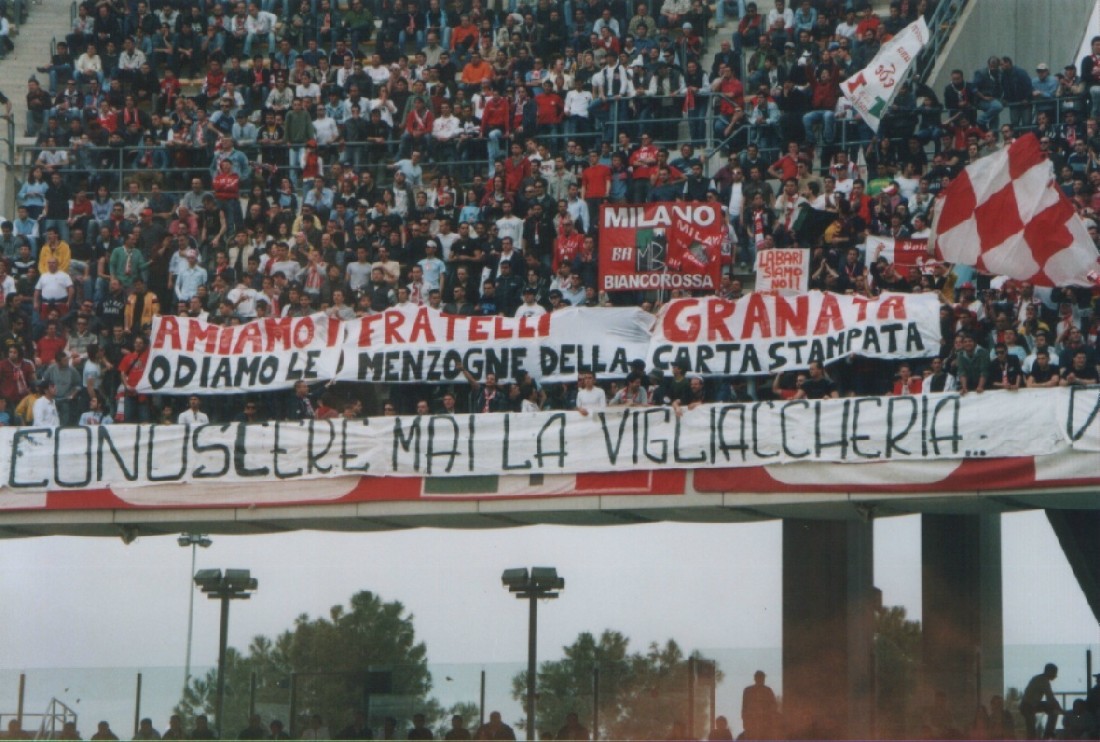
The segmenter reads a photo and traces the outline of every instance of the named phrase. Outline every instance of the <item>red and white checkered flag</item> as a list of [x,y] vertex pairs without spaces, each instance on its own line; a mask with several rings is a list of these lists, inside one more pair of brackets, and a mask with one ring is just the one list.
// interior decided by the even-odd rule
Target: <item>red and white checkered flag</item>
[[1083,222],[1068,199],[1055,184],[1052,164],[1042,153],[1036,136],[1029,134],[1016,140],[1006,149],[973,162],[948,186],[937,201],[931,232],[937,255],[944,260],[977,267],[988,273],[1006,276],[1041,286],[1087,286],[1100,282],[1100,258]]

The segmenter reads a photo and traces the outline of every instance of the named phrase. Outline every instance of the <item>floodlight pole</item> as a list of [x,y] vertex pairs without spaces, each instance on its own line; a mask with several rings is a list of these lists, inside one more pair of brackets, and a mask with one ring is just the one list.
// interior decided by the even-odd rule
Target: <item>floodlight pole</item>
[[537,648],[537,605],[538,591],[532,590],[528,598],[529,602],[529,631],[528,652],[527,697],[526,711],[527,715],[526,728],[527,734],[526,738],[529,742],[535,739],[536,708]]
[[527,678],[526,719],[526,739],[530,742],[536,739],[537,671],[537,600],[542,599],[556,599],[566,583],[557,574],[556,569],[547,567],[537,567],[530,570],[523,568],[505,570],[502,576],[502,583],[518,599],[525,599],[529,601],[528,663]]
[[228,624],[229,618],[229,603],[232,595],[229,590],[222,590],[220,597],[220,630],[218,664],[218,676],[216,692],[216,706],[215,711],[219,734],[224,736],[225,732],[223,715],[223,706],[224,698]]
[[191,546],[191,568],[188,581],[189,587],[189,603],[184,682],[183,687],[184,695],[186,693],[190,678],[192,650],[194,608],[194,591],[192,583],[195,573],[197,547],[208,548],[212,543],[210,538],[203,534],[189,533],[184,533],[176,540],[180,547]]
[[225,732],[223,715],[226,674],[226,663],[229,610],[229,601],[236,599],[249,599],[252,591],[258,588],[258,580],[251,577],[249,570],[234,570],[230,569],[223,574],[222,570],[203,570],[196,574],[194,578],[196,584],[208,598],[221,600],[218,669],[215,706],[216,724],[221,734]]

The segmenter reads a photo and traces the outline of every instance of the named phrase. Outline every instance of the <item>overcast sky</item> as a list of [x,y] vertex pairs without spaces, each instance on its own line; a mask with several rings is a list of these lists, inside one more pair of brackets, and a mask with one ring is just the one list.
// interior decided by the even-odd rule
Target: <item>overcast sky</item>
[[[778,648],[781,640],[781,525],[772,523],[713,525],[661,524],[582,528],[545,526],[481,531],[416,530],[357,534],[304,532],[259,536],[213,536],[214,546],[198,552],[198,568],[250,568],[260,585],[252,600],[232,604],[229,644],[243,649],[256,633],[272,636],[288,628],[298,614],[321,615],[359,590],[370,589],[389,600],[399,600],[414,614],[417,636],[427,644],[429,663],[468,663],[461,671],[474,677],[483,665],[525,662],[527,611],[501,587],[500,572],[507,567],[554,565],[567,582],[561,599],[540,605],[540,659],[553,659],[581,632],[616,628],[630,637],[635,648],[674,637],[686,650]],[[50,538],[0,541],[0,626],[0,672],[69,667],[180,668],[184,665],[191,555],[171,537],[142,537],[128,546],[116,538]],[[1003,516],[1005,644],[1100,644],[1100,633],[1044,515],[1039,511]],[[913,618],[921,615],[919,517],[876,520],[875,577],[887,604],[905,605]],[[210,665],[217,661],[217,604],[196,596],[193,664]],[[1084,685],[1083,654],[1077,668],[1064,672],[1058,683]],[[497,693],[505,693],[510,668],[496,671]],[[0,712],[14,709],[15,699],[0,694]],[[446,695],[446,681],[436,672],[436,692]],[[731,677],[731,688],[750,683],[750,677]],[[1027,677],[1006,677],[1007,685],[1023,685]],[[778,653],[746,656],[778,659]]]

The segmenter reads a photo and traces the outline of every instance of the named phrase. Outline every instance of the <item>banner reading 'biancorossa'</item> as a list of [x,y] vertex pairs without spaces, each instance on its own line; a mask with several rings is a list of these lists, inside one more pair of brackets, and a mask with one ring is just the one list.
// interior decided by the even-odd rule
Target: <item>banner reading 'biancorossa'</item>
[[148,364],[137,391],[157,394],[224,393],[289,389],[300,379],[311,383],[333,380],[391,383],[447,383],[464,381],[463,368],[480,381],[492,373],[502,382],[513,380],[521,369],[546,382],[571,381],[583,370],[608,378],[627,376],[631,360],[644,359],[649,367],[667,371],[674,361],[703,376],[760,375],[806,368],[812,360],[826,364],[854,354],[878,358],[910,358],[935,356],[940,347],[939,302],[934,295],[887,294],[876,298],[814,292],[790,297],[753,293],[733,302],[715,298],[681,299],[666,304],[656,317],[638,308],[571,308],[531,318],[447,316],[425,307],[401,307],[349,321],[337,321],[321,315],[294,319],[270,319],[222,328],[193,319],[161,316],[154,319]]
[[715,291],[720,280],[723,221],[721,209],[717,204],[701,203],[654,203],[643,205],[605,205],[601,207],[599,227],[599,288],[606,292],[666,290],[677,289]]

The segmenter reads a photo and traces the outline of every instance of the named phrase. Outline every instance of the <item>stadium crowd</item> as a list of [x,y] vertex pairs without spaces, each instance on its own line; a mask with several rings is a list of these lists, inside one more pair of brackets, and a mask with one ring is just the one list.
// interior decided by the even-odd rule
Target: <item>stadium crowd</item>
[[[81,424],[287,418],[450,411],[597,407],[606,404],[693,404],[726,399],[993,390],[1098,383],[1096,292],[1078,288],[1042,289],[926,258],[902,268],[867,247],[867,237],[926,238],[935,196],[967,165],[1034,130],[1095,242],[1100,204],[1100,50],[1053,75],[1041,62],[1032,76],[1007,57],[993,57],[969,79],[958,70],[940,96],[926,86],[902,87],[876,138],[838,90],[888,39],[921,14],[931,22],[935,2],[894,0],[886,17],[845,0],[776,0],[768,9],[740,0],[666,0],[654,5],[623,0],[374,0],[228,1],[84,0],[70,30],[27,86],[28,130],[37,152],[19,189],[17,215],[0,223],[0,424]],[[638,362],[625,382],[581,376],[577,385],[540,385],[531,378],[453,386],[344,384],[219,399],[140,396],[135,389],[148,357],[146,334],[154,314],[179,314],[228,325],[277,315],[354,317],[412,303],[454,314],[535,315],[569,306],[640,305],[653,312],[683,292],[602,294],[597,283],[601,203],[716,201],[728,215],[720,296],[736,300],[750,283],[757,251],[796,245],[812,252],[810,288],[873,296],[883,291],[937,293],[941,299],[942,349],[935,359],[893,363],[861,357],[778,377],[690,378],[674,365],[667,374]],[[703,64],[713,29],[720,30],[712,65]]]

